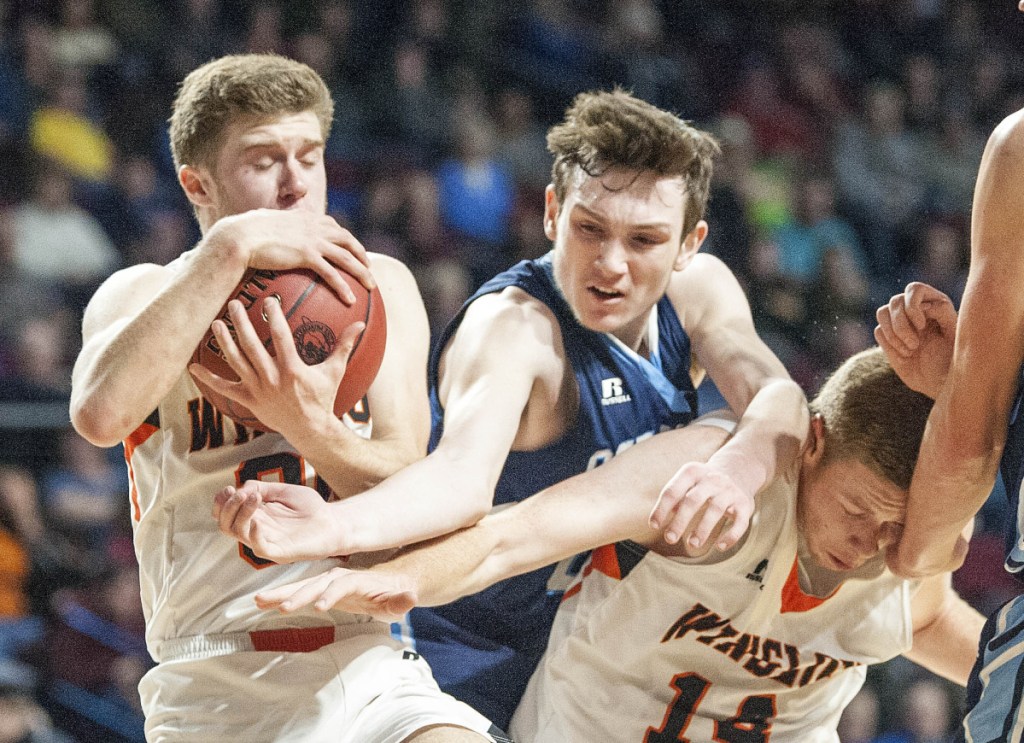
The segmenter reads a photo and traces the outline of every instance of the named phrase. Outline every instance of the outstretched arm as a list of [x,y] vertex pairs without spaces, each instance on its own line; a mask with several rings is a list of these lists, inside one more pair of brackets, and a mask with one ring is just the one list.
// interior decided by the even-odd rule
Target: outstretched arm
[[[716,480],[731,481],[737,494],[730,505],[721,499],[707,509],[689,539],[693,548],[702,545],[726,508],[733,525],[717,537],[717,548],[726,550],[745,532],[753,507],[755,494],[775,476],[780,462],[789,462],[802,445],[809,425],[807,401],[800,387],[790,379],[787,370],[756,333],[747,299],[731,271],[718,258],[699,254],[670,284],[669,294],[691,339],[696,360],[708,374],[740,420],[734,437],[695,475],[693,466],[679,472],[668,483],[652,516],[652,526],[664,528],[668,542],[676,541],[691,518],[703,504],[699,484]],[[678,514],[673,520],[668,514],[675,508]]]
[[536,303],[492,294],[473,302],[446,352],[441,393],[445,409],[444,434],[430,455],[403,469],[375,487],[340,501],[325,504],[293,488],[263,484],[217,495],[214,514],[225,533],[247,544],[260,556],[280,562],[373,551],[406,545],[444,534],[476,522],[492,507],[493,491],[533,391],[541,377],[561,377],[565,365],[556,353],[555,322],[548,311],[538,311]]
[[985,502],[993,486],[1006,436],[1010,412],[1024,355],[1024,243],[1024,194],[1018,186],[1024,171],[1024,110],[1005,119],[991,135],[981,164],[974,198],[970,273],[958,321],[953,356],[948,375],[930,416],[910,489],[904,532],[891,564],[895,571],[909,576],[934,574],[960,565],[964,554],[960,532]]
[[320,576],[256,596],[261,607],[289,611],[311,603],[322,610],[333,605],[346,610],[388,618],[406,611],[412,604],[439,605],[480,590],[500,580],[547,565],[595,547],[628,538],[647,543],[656,542],[660,534],[649,526],[648,515],[662,485],[684,460],[705,461],[725,440],[727,433],[718,427],[696,424],[660,434],[638,444],[599,467],[559,483],[509,508],[493,513],[469,529],[406,549],[397,558],[362,572],[336,568]]

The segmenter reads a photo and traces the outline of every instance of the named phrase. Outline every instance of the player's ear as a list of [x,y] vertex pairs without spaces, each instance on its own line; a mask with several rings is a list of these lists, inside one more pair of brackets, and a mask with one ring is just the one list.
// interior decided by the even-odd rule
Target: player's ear
[[681,248],[674,264],[674,270],[680,270],[685,267],[699,250],[707,236],[708,232],[708,223],[704,220],[699,220],[692,230],[684,236]]
[[556,228],[559,208],[559,204],[553,184],[549,184],[545,190],[544,232],[549,240],[554,241],[557,235],[557,230]]
[[206,169],[185,164],[180,167],[178,173],[178,179],[186,196],[194,206],[209,206],[212,202],[212,180]]
[[815,414],[811,417],[809,434],[803,452],[804,464],[816,464],[821,461],[825,451],[826,425],[823,417],[819,414]]

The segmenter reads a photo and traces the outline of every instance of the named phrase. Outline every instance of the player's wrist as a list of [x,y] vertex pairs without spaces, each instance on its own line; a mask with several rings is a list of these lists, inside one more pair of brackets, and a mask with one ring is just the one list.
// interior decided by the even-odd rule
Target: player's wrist
[[199,248],[198,253],[216,262],[219,271],[228,274],[227,269],[231,269],[236,284],[248,267],[253,251],[244,239],[244,231],[238,229],[235,217],[227,217],[215,223],[197,247]]

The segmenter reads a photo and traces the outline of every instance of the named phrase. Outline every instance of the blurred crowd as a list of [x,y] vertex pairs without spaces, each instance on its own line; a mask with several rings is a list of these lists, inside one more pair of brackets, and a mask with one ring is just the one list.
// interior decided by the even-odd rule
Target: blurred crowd
[[[911,279],[928,281],[959,301],[967,267],[972,189],[986,137],[1001,118],[1024,105],[1024,23],[1011,0],[587,0],[9,0],[0,4],[0,741],[141,741],[136,683],[148,666],[128,512],[127,481],[122,451],[95,449],[67,426],[67,397],[83,306],[100,281],[119,267],[140,262],[166,263],[198,241],[198,230],[175,179],[165,126],[176,85],[188,71],[217,55],[242,51],[283,53],[313,66],[328,83],[337,104],[328,148],[329,210],[371,250],[397,256],[414,269],[436,332],[480,282],[516,261],[548,250],[542,227],[543,191],[550,173],[544,133],[577,92],[617,84],[716,133],[724,147],[713,182],[706,250],[724,259],[746,288],[762,335],[809,393],[838,361],[871,344],[874,308]],[[843,721],[843,741],[947,741],[962,703],[962,692],[900,660],[877,669]],[[994,496],[980,518],[968,563],[955,577],[960,592],[985,613],[1017,590],[1000,569],[1000,500]]]

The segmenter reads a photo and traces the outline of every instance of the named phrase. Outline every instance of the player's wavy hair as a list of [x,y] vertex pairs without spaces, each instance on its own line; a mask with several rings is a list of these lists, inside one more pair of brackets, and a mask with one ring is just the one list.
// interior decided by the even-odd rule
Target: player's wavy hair
[[599,177],[610,168],[620,167],[637,171],[653,171],[662,176],[682,176],[687,194],[682,235],[688,234],[703,217],[709,196],[714,157],[720,153],[720,147],[714,137],[672,114],[637,98],[620,88],[610,91],[586,92],[578,94],[566,112],[564,120],[550,129],[547,135],[547,148],[554,155],[552,181],[559,204],[564,203],[566,195],[579,170],[592,177]]
[[333,103],[329,90],[320,76],[305,64],[274,54],[246,54],[226,56],[204,64],[187,75],[179,87],[170,118],[170,142],[176,169],[184,165],[211,165],[221,144],[223,130],[239,116],[269,116],[313,111],[319,121],[324,139],[329,135],[333,116]]
[[857,353],[841,365],[826,381],[810,404],[812,414],[820,414],[824,420],[826,432],[823,462],[853,458],[868,466],[877,474],[901,488],[908,488],[917,459],[926,422],[934,402],[930,398],[907,387],[899,378],[880,348],[876,347]]

